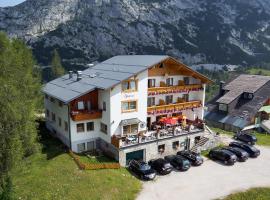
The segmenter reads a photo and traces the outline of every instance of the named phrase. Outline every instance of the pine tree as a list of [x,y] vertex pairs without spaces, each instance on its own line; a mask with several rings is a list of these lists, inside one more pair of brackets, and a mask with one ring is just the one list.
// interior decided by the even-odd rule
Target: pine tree
[[15,39],[9,40],[5,34],[0,32],[0,113],[0,181],[0,197],[3,193],[7,197],[7,193],[11,184],[8,183],[9,179],[9,174],[12,168],[24,157],[33,153],[38,149],[37,140],[37,130],[35,120],[35,113],[40,93],[40,82],[39,75],[36,74],[34,68],[34,63],[31,51],[27,48],[23,42]]
[[57,50],[56,49],[53,51],[52,64],[51,62],[52,70],[52,74],[51,78],[54,79],[59,77],[65,74],[65,70],[62,65],[61,63],[61,59],[59,54]]

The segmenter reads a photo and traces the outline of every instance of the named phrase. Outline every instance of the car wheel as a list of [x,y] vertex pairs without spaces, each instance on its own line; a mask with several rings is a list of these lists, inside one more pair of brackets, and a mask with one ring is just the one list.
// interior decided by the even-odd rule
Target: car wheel
[[224,162],[227,166],[228,162],[226,159]]

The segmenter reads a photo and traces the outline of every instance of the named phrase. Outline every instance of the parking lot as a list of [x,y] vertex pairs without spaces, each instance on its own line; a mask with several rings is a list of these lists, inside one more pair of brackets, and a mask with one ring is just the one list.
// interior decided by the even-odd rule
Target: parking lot
[[171,174],[164,176],[158,176],[155,181],[145,182],[143,184],[143,189],[137,199],[140,200],[161,200],[165,199],[176,200],[209,200],[223,197],[234,192],[240,191],[255,187],[270,186],[270,148],[262,147],[258,147],[261,151],[261,155],[256,159],[249,158],[246,162],[242,163],[237,162],[234,166],[225,166],[219,163],[206,159],[203,165],[198,167],[191,167],[188,171],[184,172],[173,171]]

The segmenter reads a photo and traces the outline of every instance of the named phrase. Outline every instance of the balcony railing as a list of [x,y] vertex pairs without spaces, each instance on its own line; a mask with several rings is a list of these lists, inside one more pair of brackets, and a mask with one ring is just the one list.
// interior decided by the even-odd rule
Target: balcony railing
[[92,110],[90,111],[86,110],[82,110],[84,111],[72,111],[71,113],[71,117],[73,121],[79,121],[88,120],[97,119],[102,117],[102,111],[100,110]]
[[188,109],[197,108],[201,107],[202,106],[201,101],[188,101],[190,102],[178,103],[166,105],[152,106],[147,108],[147,111],[148,115],[161,114],[165,114],[177,112]]
[[178,136],[191,134],[200,132],[204,131],[202,130],[204,129],[198,126],[194,126],[192,125],[184,129],[180,126],[178,126],[174,128],[164,129],[153,131],[148,131],[144,133],[140,133],[136,135],[124,136],[119,135],[115,135],[111,138],[111,142],[116,148],[120,148],[138,145],[160,140],[176,137]]
[[156,87],[148,88],[148,95],[156,95],[165,94],[176,93],[180,93],[192,91],[198,91],[203,90],[203,86],[200,84],[193,84],[191,85],[176,86],[160,87]]

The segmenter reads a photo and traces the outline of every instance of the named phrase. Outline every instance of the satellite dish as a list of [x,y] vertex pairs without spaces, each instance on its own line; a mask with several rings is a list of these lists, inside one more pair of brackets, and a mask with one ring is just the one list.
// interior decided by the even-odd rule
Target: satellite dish
[[145,122],[141,122],[140,124],[140,128],[145,128],[146,124]]

